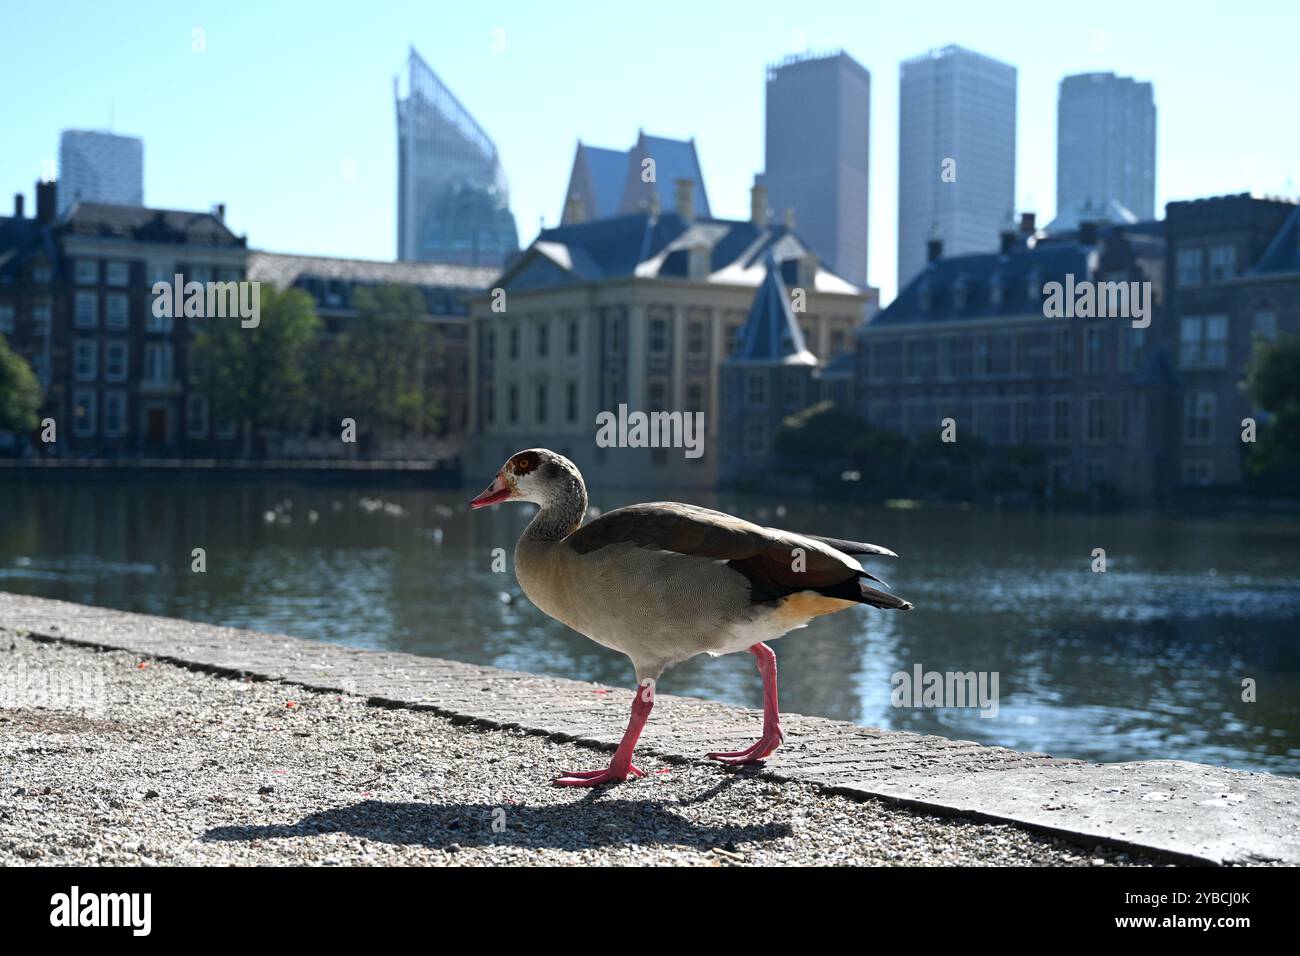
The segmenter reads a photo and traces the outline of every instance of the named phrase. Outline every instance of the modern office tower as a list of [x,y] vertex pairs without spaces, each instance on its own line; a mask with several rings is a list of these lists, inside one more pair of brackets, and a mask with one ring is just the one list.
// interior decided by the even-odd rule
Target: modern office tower
[[500,265],[519,248],[516,225],[510,209],[507,181],[493,141],[412,47],[408,60],[408,87],[403,97],[399,79],[395,81],[398,139],[398,260],[439,262],[468,265]]
[[64,130],[60,137],[58,186],[57,197],[60,216],[79,201],[143,207],[143,141],[138,138],[97,131],[77,130]]
[[1156,116],[1152,84],[1109,73],[1088,73],[1065,77],[1060,83],[1058,106],[1057,218],[1049,228],[1072,229],[1081,217],[1090,216],[1123,222],[1126,212],[1138,221],[1154,218],[1155,182]]
[[946,46],[901,63],[899,168],[898,285],[900,292],[925,264],[928,239],[940,239],[945,255],[997,250],[1000,234],[1015,211],[1016,90],[1017,76],[1015,67],[957,46]]
[[766,86],[765,176],[769,206],[779,218],[793,208],[797,231],[834,271],[855,284],[867,284],[870,80],[869,71],[842,50],[828,55],[796,55],[768,67]]

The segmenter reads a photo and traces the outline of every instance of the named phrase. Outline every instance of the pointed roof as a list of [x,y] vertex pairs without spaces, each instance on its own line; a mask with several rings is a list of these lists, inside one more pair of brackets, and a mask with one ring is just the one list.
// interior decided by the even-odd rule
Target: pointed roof
[[739,333],[736,350],[729,360],[739,362],[790,365],[817,365],[817,359],[806,348],[801,331],[793,315],[785,286],[780,277],[780,268],[770,253],[766,260],[766,274],[757,292],[745,324]]
[[1291,214],[1271,241],[1258,262],[1246,274],[1253,277],[1300,272],[1300,207]]

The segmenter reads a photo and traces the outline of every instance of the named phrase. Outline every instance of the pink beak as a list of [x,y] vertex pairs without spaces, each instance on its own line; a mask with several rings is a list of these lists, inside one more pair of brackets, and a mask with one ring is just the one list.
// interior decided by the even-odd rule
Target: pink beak
[[495,504],[510,498],[512,493],[511,489],[505,483],[501,473],[498,473],[493,482],[479,495],[470,502],[470,508],[476,509]]

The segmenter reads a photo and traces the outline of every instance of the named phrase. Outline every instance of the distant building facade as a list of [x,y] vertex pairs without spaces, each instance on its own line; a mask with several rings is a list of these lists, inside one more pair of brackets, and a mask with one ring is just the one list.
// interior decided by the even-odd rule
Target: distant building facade
[[[946,257],[936,239],[930,261],[890,306],[879,312],[860,334],[854,390],[857,409],[872,424],[911,436],[941,435],[946,419],[954,424],[956,442],[976,437],[994,449],[1037,448],[1046,451],[1040,471],[1022,476],[1026,485],[1054,494],[1115,492],[1129,500],[1149,502],[1170,485],[1177,460],[1177,386],[1161,279],[1166,253],[1160,222],[1123,227],[1087,224],[1073,235],[1051,236],[1034,230],[1027,216],[1021,231],[1004,233],[999,252]],[[1048,283],[1072,287],[1101,282],[1151,282],[1150,325],[1140,329],[1123,317],[1091,318],[1044,314]]]
[[64,219],[56,217],[57,183],[38,183],[36,217],[27,219],[20,204],[11,219],[0,219],[0,257],[10,264],[0,280],[0,332],[32,366],[46,393],[42,416],[55,419],[58,440],[42,453],[78,458],[171,455],[208,455],[237,447],[235,423],[214,421],[206,400],[188,387],[193,321],[183,315],[165,318],[154,315],[152,287],[158,281],[172,282],[178,272],[189,281],[240,281],[244,275],[247,240],[232,233],[218,215],[78,201]]
[[1155,215],[1156,113],[1152,84],[1109,73],[1088,73],[1064,77],[1060,83],[1058,100],[1056,220],[1047,227],[1051,230],[1075,229],[1082,219],[1096,218],[1099,211],[1112,221],[1123,221],[1125,212],[1130,213],[1128,221],[1152,220]]
[[408,57],[408,83],[405,97],[395,80],[398,141],[398,260],[481,266],[501,266],[519,249],[515,219],[510,211],[508,182],[493,141],[413,48]]
[[693,215],[703,218],[712,216],[694,140],[680,140],[648,135],[641,131],[633,148],[625,151],[589,146],[579,141],[570,176],[560,225],[570,225],[590,220],[637,213],[651,208],[670,209],[675,201],[677,182],[687,180],[692,188]]
[[902,62],[900,72],[898,263],[898,287],[901,291],[926,264],[926,241],[938,237],[952,256],[997,250],[998,236],[1015,209],[1016,67],[956,46],[948,46]]
[[1275,340],[1279,334],[1300,329],[1300,206],[1290,201],[1264,199],[1245,194],[1169,203],[1166,212],[1168,302],[1172,331],[1176,334],[1177,369],[1182,388],[1182,413],[1179,429],[1179,483],[1186,486],[1234,485],[1242,479],[1243,418],[1260,416],[1241,385],[1256,339]]
[[771,259],[765,264],[766,274],[755,295],[745,323],[738,334],[736,349],[721,362],[719,385],[720,392],[721,460],[719,479],[727,484],[754,478],[764,473],[774,440],[785,418],[814,404],[817,384],[813,378],[819,362],[805,345],[779,265]]
[[843,51],[821,56],[794,56],[768,67],[766,86],[765,171],[762,178],[772,208],[780,217],[786,209],[794,209],[800,232],[834,272],[858,285],[867,284],[869,200],[869,134],[871,79],[869,71]]
[[[471,356],[473,447],[467,459],[475,470],[492,470],[517,449],[545,444],[576,461],[591,481],[709,488],[719,480],[719,369],[735,347],[772,256],[786,286],[800,295],[799,329],[809,348],[827,357],[853,350],[853,334],[875,302],[875,290],[859,288],[828,271],[798,234],[761,216],[745,221],[698,218],[690,181],[682,181],[671,212],[650,210],[545,230],[497,281],[492,294],[472,301]],[[621,405],[628,411],[703,414],[705,431],[701,457],[688,459],[681,448],[603,447],[596,442],[598,413],[618,414]]]
[[77,130],[64,130],[60,137],[58,183],[58,212],[60,217],[79,201],[132,206],[144,206],[143,171],[143,144],[142,139],[99,131]]

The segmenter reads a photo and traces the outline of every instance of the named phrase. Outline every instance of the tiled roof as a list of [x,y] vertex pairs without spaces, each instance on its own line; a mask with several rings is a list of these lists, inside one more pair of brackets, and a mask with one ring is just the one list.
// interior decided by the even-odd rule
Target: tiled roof
[[134,240],[226,246],[243,246],[247,240],[237,236],[214,214],[78,201],[68,212],[57,228],[62,235],[119,238]]
[[[758,287],[765,277],[764,261],[769,253],[779,264],[784,282],[794,286],[799,280],[799,260],[816,256],[796,233],[777,223],[758,228],[749,221],[702,219],[687,223],[673,212],[657,215],[641,212],[542,230],[535,242],[501,278],[502,284],[511,289],[537,288],[624,277],[659,278],[689,278],[692,249],[704,249],[708,255],[707,282]],[[818,263],[811,291],[856,295],[863,291]],[[539,258],[550,266],[542,268]]]
[[735,352],[729,357],[729,361],[747,363],[797,365],[816,365],[816,358],[806,347],[799,327],[792,313],[789,298],[776,261],[769,254],[765,261],[765,276],[757,291],[747,319],[738,336]]
[[1266,276],[1274,274],[1300,273],[1300,207],[1297,207],[1290,215],[1281,228],[1271,241],[1257,263],[1247,272],[1247,276]]
[[[929,263],[899,294],[896,299],[869,322],[868,327],[1037,314],[1042,311],[1042,285],[1055,281],[1064,283],[1067,273],[1083,280],[1095,271],[1095,246],[1081,243],[1078,231],[1052,235],[1037,235],[1031,244],[1023,239],[1007,254],[996,252],[944,257]],[[1155,256],[1162,249],[1163,224],[1158,221],[1116,225],[1098,224],[1098,237],[1122,236],[1137,256]]]
[[385,261],[284,254],[255,250],[248,255],[247,268],[249,279],[267,282],[281,288],[292,285],[302,278],[313,278],[328,281],[375,284],[387,283],[480,290],[489,288],[500,271],[494,267],[471,266],[433,263]]

